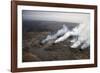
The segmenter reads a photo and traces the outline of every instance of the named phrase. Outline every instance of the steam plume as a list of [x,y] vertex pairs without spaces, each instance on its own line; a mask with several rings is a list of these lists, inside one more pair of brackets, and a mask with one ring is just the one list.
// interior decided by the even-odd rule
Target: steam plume
[[[52,35],[47,35],[47,37],[43,40],[42,41],[43,44],[49,42],[50,43],[58,43],[62,41],[66,41],[64,40],[68,39],[68,37],[72,36],[76,36],[78,37],[71,40],[69,41],[72,42],[72,45],[69,46],[72,48],[76,48],[82,44],[81,49],[87,48],[90,44],[89,40],[90,42],[89,37],[89,26],[88,26],[85,24],[80,24],[71,30],[69,30],[67,26],[64,24],[63,24],[62,28],[57,31],[58,32]],[[53,42],[51,42],[51,41],[52,41]]]

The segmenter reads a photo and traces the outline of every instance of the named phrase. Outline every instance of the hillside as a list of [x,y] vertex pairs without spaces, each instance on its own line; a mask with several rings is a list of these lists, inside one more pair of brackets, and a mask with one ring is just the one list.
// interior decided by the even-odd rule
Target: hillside
[[55,44],[46,44],[42,45],[41,46],[40,41],[46,37],[44,36],[47,36],[49,32],[27,32],[23,34],[23,50],[22,48],[23,52],[23,62],[38,61],[48,61],[63,60],[74,60],[85,59],[89,59],[90,57],[90,52],[89,48],[82,50],[79,49],[81,48],[74,48],[74,49],[69,47],[70,44],[71,46],[71,43],[69,41],[70,37],[69,39],[59,43]]

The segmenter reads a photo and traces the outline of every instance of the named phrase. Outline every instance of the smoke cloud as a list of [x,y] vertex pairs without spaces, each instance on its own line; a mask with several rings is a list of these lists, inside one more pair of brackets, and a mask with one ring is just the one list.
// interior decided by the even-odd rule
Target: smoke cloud
[[[62,41],[66,41],[64,40],[69,39],[67,38],[71,36],[75,37],[77,38],[74,38],[71,40],[69,41],[73,44],[69,46],[72,48],[76,48],[81,45],[81,49],[87,48],[90,44],[89,33],[89,26],[86,25],[88,24],[80,24],[72,29],[73,30],[69,30],[67,26],[64,24],[63,24],[62,28],[57,31],[58,32],[52,35],[47,35],[47,37],[43,40],[42,41],[43,44],[49,42],[49,44],[52,39],[52,42],[50,43],[60,43]],[[77,36],[78,37],[76,37],[76,36]]]
[[55,40],[59,37],[63,35],[68,31],[68,27],[64,24],[63,24],[62,28],[57,31],[57,33],[51,35],[47,35],[47,36],[42,42],[43,44],[50,41],[50,40],[54,41]]

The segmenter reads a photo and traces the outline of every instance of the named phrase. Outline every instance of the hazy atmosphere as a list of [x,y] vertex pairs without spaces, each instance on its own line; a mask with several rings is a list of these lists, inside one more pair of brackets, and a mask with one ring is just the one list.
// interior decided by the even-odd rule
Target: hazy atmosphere
[[[23,10],[22,13],[22,29],[23,33],[22,38],[23,44],[22,42],[23,50],[22,48],[23,56],[23,62],[38,61],[46,61],[63,60],[75,60],[84,59],[88,59],[90,58],[90,54],[89,43],[85,40],[88,39],[89,31],[86,30],[86,32],[84,37],[86,37],[86,39],[84,39],[83,38],[83,34],[79,35],[80,33],[84,33],[85,32],[79,30],[83,30],[83,25],[85,24],[85,27],[88,27],[85,23],[89,24],[89,14],[83,13],[75,13],[69,12],[71,13],[63,12],[53,12],[41,11],[27,10]],[[62,38],[63,38],[63,42],[61,39],[59,42],[55,43],[55,41],[57,41]],[[80,42],[79,44],[75,46],[73,46],[77,43],[74,43],[76,42]],[[78,33],[77,35],[77,31],[78,29]],[[84,40],[86,42],[83,42]],[[86,49],[83,49],[84,47]],[[74,40],[74,42],[73,41],[71,40]],[[81,39],[80,37],[81,35]],[[81,42],[79,41],[83,41]],[[71,34],[68,34],[69,33]],[[65,36],[67,37],[64,37]],[[82,47],[83,45],[83,48]]]

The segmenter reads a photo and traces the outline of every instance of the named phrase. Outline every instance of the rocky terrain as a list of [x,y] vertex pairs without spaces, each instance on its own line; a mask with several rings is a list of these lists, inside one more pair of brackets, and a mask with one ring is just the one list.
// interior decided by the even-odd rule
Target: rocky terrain
[[85,59],[89,59],[90,57],[90,52],[89,48],[83,49],[85,50],[80,50],[80,46],[79,48],[71,48],[68,46],[72,44],[67,40],[64,41],[56,44],[46,44],[42,45],[40,44],[41,40],[42,40],[47,36],[49,32],[47,32],[41,31],[43,32],[37,31],[39,32],[27,32],[23,34],[23,46],[22,44],[23,48],[22,50],[23,54],[22,56],[23,62],[39,61],[48,61],[63,60],[74,60]]

